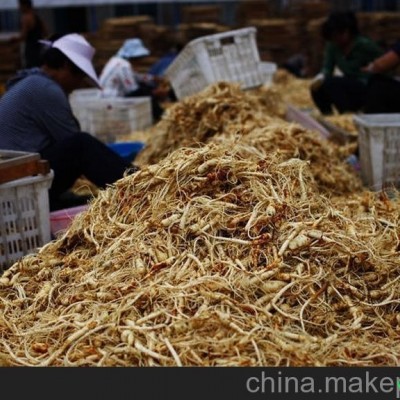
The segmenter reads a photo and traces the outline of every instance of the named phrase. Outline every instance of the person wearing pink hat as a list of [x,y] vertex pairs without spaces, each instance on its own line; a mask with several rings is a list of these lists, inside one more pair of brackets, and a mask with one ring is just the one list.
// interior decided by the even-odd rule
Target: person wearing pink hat
[[92,85],[99,86],[99,81],[91,60],[96,50],[80,34],[72,33],[44,42],[45,47],[41,67],[19,71],[6,85],[6,92],[0,100],[0,148],[4,149],[40,153],[42,158],[48,160],[51,168],[54,172],[54,179],[49,192],[51,209],[65,208],[65,204],[61,201],[63,196],[73,185],[77,178],[83,175],[100,188],[121,178],[128,169],[132,172],[137,169],[113,151],[106,145],[88,133],[81,132],[79,124],[73,114],[67,97],[72,91],[85,85],[89,81]]

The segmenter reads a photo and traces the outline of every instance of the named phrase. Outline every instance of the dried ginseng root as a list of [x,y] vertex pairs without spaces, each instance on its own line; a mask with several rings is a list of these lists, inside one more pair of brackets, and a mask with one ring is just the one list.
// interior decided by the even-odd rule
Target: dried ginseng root
[[0,358],[5,365],[50,366],[227,366],[394,366],[399,364],[400,354],[398,307],[400,303],[399,254],[399,201],[372,195],[363,196],[361,210],[350,197],[349,204],[335,203],[321,194],[308,162],[297,158],[283,159],[280,152],[263,153],[258,146],[227,140],[198,148],[181,148],[161,161],[121,180],[98,195],[86,212],[79,215],[63,236],[43,247],[38,254],[25,257],[3,274],[0,286]]

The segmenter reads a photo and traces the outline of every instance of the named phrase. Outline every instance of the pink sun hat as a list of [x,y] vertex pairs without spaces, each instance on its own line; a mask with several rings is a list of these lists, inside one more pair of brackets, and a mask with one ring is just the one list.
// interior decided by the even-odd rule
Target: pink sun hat
[[95,53],[95,50],[83,36],[75,33],[68,34],[63,36],[52,43],[52,47],[59,49],[62,53],[66,56],[80,69],[85,73],[96,86],[101,87],[99,81],[98,77],[93,66],[92,61],[93,57]]

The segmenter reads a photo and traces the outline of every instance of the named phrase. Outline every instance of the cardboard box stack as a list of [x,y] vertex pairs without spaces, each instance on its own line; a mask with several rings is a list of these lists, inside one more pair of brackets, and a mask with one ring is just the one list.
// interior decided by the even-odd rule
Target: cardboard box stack
[[125,39],[132,38],[140,38],[150,51],[150,55],[142,59],[135,60],[134,65],[137,72],[147,72],[148,67],[154,63],[159,57],[165,53],[166,49],[163,47],[164,39],[170,32],[171,28],[156,24],[151,16],[145,15],[137,15],[139,16],[119,17],[106,19],[102,24],[98,32],[94,33],[88,35],[88,39],[96,47],[96,52],[94,61],[96,69],[99,73],[105,64],[118,50],[122,45]]
[[181,19],[182,23],[192,24],[195,23],[203,23],[207,22],[209,23],[220,24],[222,15],[222,9],[221,5],[200,5],[196,6],[190,5],[186,5],[181,7]]

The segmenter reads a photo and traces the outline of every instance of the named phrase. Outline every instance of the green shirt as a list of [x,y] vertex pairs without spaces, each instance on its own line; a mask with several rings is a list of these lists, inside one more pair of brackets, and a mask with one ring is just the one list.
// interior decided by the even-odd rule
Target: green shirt
[[366,83],[371,75],[361,71],[361,69],[384,53],[383,49],[372,40],[359,34],[354,40],[353,46],[350,52],[346,56],[338,46],[331,42],[327,43],[324,50],[324,57],[322,70],[321,72],[327,77],[331,77],[336,66],[345,76],[357,78],[358,79]]

